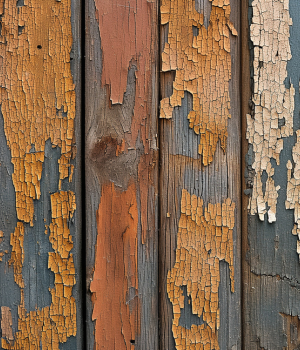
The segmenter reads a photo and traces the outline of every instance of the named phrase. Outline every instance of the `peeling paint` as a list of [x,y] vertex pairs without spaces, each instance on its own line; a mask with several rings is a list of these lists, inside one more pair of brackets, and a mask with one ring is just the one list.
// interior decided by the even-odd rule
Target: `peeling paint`
[[[220,314],[218,293],[220,278],[219,261],[224,260],[229,264],[231,287],[231,291],[234,292],[233,240],[234,215],[235,205],[228,197],[222,204],[210,204],[203,210],[203,200],[195,195],[191,195],[183,189],[181,203],[181,215],[178,226],[176,257],[175,266],[168,272],[167,281],[167,292],[173,307],[173,322],[172,329],[177,349],[219,350],[217,331],[220,326]],[[179,321],[184,304],[183,286],[187,286],[187,295],[191,297],[192,309],[193,314],[203,318],[203,325],[192,325],[190,330],[179,325]]]
[[19,317],[18,322],[18,330],[14,336],[14,342],[12,344],[2,337],[2,348],[12,350],[27,349],[38,350],[41,348],[49,350],[59,350],[59,344],[66,342],[68,337],[76,335],[76,309],[75,300],[72,294],[72,289],[75,284],[75,270],[73,256],[69,251],[74,247],[68,226],[68,221],[73,215],[76,208],[74,192],[68,191],[61,191],[51,195],[51,206],[52,220],[49,226],[49,239],[52,245],[53,252],[49,252],[48,267],[55,274],[54,288],[49,289],[52,300],[51,305],[44,308],[33,311],[27,312],[25,308],[24,293],[24,280],[22,274],[22,269],[24,261],[24,224],[19,222],[14,233],[11,234],[11,240],[12,252],[10,262],[14,269],[14,279],[20,288],[21,300],[18,310]]
[[[0,50],[0,100],[4,123],[4,130],[14,169],[12,178],[16,194],[16,208],[18,223],[10,238],[12,250],[9,262],[14,271],[14,279],[20,290],[20,303],[18,307],[18,327],[13,337],[2,337],[2,349],[47,349],[59,350],[59,344],[66,342],[69,337],[76,335],[76,306],[72,291],[75,281],[75,270],[72,252],[73,244],[68,222],[73,215],[76,208],[74,192],[68,191],[61,191],[62,181],[68,178],[71,182],[74,168],[70,163],[76,152],[74,145],[75,91],[70,66],[70,56],[72,45],[71,10],[71,0],[51,1],[25,0],[23,5],[18,6],[18,1],[0,1],[1,23]],[[41,193],[40,183],[45,155],[45,142],[51,140],[52,147],[60,147],[61,155],[58,162],[59,176],[58,191],[50,195],[51,207],[51,222],[47,230],[52,249],[48,254],[48,268],[55,274],[54,287],[49,289],[52,301],[50,306],[28,312],[25,308],[23,268],[25,252],[24,247],[25,224],[34,225],[34,200],[40,199]]]
[[[287,63],[291,58],[291,52],[289,40],[289,29],[292,24],[292,20],[289,14],[289,0],[256,0],[252,1],[253,14],[250,35],[254,47],[253,68],[253,94],[252,99],[253,109],[253,116],[247,115],[247,137],[249,144],[253,146],[254,160],[252,166],[255,173],[253,180],[253,189],[249,204],[250,215],[258,213],[259,217],[263,222],[266,212],[270,223],[276,221],[276,211],[278,192],[281,186],[276,186],[273,177],[275,170],[271,161],[274,160],[279,166],[280,154],[283,148],[283,138],[293,135],[294,89],[292,83],[290,88],[286,88],[285,83],[287,76]],[[262,177],[265,172],[267,176],[264,192]]]
[[124,191],[117,189],[112,182],[102,187],[101,201],[97,213],[97,227],[98,233],[97,237],[95,267],[93,280],[89,288],[93,294],[92,299],[94,304],[93,317],[95,321],[95,349],[107,349],[112,348],[122,350],[134,350],[134,341],[136,336],[140,331],[137,267],[137,243],[138,221],[138,211],[136,197],[136,187],[133,183]]
[[[7,143],[10,149],[14,167],[13,182],[16,193],[17,218],[32,225],[34,212],[33,199],[40,199],[40,182],[44,157],[45,143],[49,138],[54,146],[59,146],[61,150],[61,157],[59,161],[60,187],[61,181],[69,176],[70,161],[73,155],[75,106],[75,90],[70,68],[70,55],[72,43],[71,18],[71,0],[61,1],[49,1],[27,0],[22,7],[17,6],[17,1],[4,1],[4,13],[1,20],[2,28],[0,39],[0,96],[1,108],[4,120],[4,126]],[[19,26],[25,27],[19,35]]]
[[137,149],[137,139],[142,142],[144,156],[138,170],[138,178],[142,177],[144,181],[139,182],[139,188],[141,195],[141,223],[143,242],[146,240],[148,223],[147,212],[148,204],[148,189],[152,185],[150,177],[153,166],[152,161],[155,156],[154,151],[157,145],[151,144],[154,135],[151,135],[151,105],[153,98],[153,69],[155,61],[156,41],[152,39],[157,35],[155,25],[156,17],[155,0],[115,0],[109,1],[95,0],[96,16],[100,30],[103,67],[101,79],[102,85],[108,88],[111,104],[122,104],[127,84],[128,73],[130,68],[135,68],[135,91],[134,108],[129,131],[125,129],[121,146],[116,149],[117,157],[121,153],[128,153],[128,150]]
[[[300,130],[297,130],[296,133],[297,137],[297,141],[292,151],[294,166],[291,161],[287,161],[287,186],[286,201],[285,203],[286,209],[294,209],[294,227],[292,231],[293,234],[298,236],[297,245],[297,252],[300,260],[300,191],[299,193],[300,187]],[[291,175],[293,170],[293,176]]]
[[[231,118],[230,109],[229,82],[231,78],[231,55],[230,34],[236,36],[237,32],[230,20],[230,14],[231,10],[229,0],[211,0],[212,6],[208,28],[204,24],[204,16],[195,10],[195,0],[163,0],[161,7],[161,24],[169,24],[168,41],[165,45],[162,55],[162,72],[176,71],[175,81],[173,83],[173,96],[162,99],[160,118],[171,118],[174,107],[181,105],[185,90],[193,95],[193,106],[188,116],[190,129],[201,136],[198,151],[202,156],[203,165],[211,164],[219,139],[222,150],[226,150],[228,118]],[[198,27],[198,35],[194,36],[193,27]]]

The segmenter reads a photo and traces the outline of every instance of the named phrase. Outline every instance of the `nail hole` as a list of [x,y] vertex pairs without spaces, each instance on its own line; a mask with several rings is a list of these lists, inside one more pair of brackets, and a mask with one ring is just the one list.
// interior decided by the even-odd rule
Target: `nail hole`
[[18,26],[18,34],[21,35],[24,29],[24,26]]
[[130,340],[131,345],[132,344],[135,344],[135,340]]
[[192,27],[193,33],[194,36],[198,36],[199,34],[199,28],[193,25]]
[[42,46],[40,45],[37,46],[38,49],[42,49]]
[[211,254],[211,248],[208,252],[208,254]]

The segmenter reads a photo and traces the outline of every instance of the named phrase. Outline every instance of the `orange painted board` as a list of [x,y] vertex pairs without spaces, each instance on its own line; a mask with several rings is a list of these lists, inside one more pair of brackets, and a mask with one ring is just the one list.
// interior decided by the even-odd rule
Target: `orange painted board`
[[158,2],[145,0],[131,1],[111,1],[87,0],[86,5],[86,69],[85,73],[86,111],[85,135],[86,139],[85,164],[86,168],[86,219],[87,317],[87,349],[158,349],[158,253],[157,244],[158,222],[158,134],[157,126],[158,88],[157,74],[159,66],[158,45]]
[[82,284],[81,265],[81,187],[80,144],[81,125],[80,18],[80,3],[69,0],[58,2],[29,0],[25,1],[6,1],[1,1],[1,28],[0,43],[1,59],[0,78],[1,82],[0,101],[0,137],[1,151],[0,160],[1,186],[0,193],[1,212],[0,263],[1,349],[81,349],[83,333],[81,295]]

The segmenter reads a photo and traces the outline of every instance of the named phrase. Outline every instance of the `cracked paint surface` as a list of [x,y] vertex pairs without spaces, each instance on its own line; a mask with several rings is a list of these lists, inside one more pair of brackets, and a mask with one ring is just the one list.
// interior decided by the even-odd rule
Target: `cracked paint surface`
[[[230,39],[231,35],[237,36],[237,32],[230,20],[230,14],[231,10],[229,0],[211,0],[212,6],[208,28],[204,27],[204,16],[195,10],[195,0],[163,0],[161,6],[161,24],[169,24],[168,41],[165,45],[162,55],[162,72],[176,71],[175,81],[173,83],[173,95],[169,98],[164,98],[161,102],[161,118],[171,118],[174,107],[181,105],[185,90],[193,95],[193,106],[188,116],[190,129],[201,136],[198,151],[202,156],[202,161],[205,166],[212,162],[218,141],[225,152],[228,133],[227,130],[228,118],[231,118],[230,107],[229,82],[231,78],[231,54]],[[198,28],[198,35],[194,36],[193,27]]]
[[[231,291],[234,292],[233,240],[234,215],[235,205],[228,197],[222,204],[210,204],[203,210],[203,200],[195,195],[191,195],[183,189],[181,203],[181,214],[177,238],[176,260],[173,268],[168,272],[167,281],[167,292],[173,307],[173,322],[172,329],[177,349],[195,349],[216,350],[220,349],[218,342],[217,332],[220,326],[220,315],[218,291],[220,279],[219,261],[224,260],[229,264],[231,285]],[[187,295],[191,297],[192,309],[193,314],[203,318],[203,325],[192,325],[190,330],[179,325],[179,321],[184,304],[184,295],[181,286],[187,286]]]
[[297,136],[297,141],[292,151],[294,167],[291,161],[287,161],[287,195],[285,205],[287,209],[294,209],[294,227],[292,233],[298,237],[297,244],[297,252],[300,256],[300,130],[297,130],[296,134]]
[[3,15],[1,20],[2,26],[0,41],[0,96],[1,108],[4,120],[4,126],[7,143],[10,149],[14,167],[13,182],[16,191],[17,213],[18,219],[33,225],[33,217],[34,211],[33,200],[40,198],[40,182],[44,158],[45,142],[50,139],[53,147],[59,146],[61,150],[61,156],[59,161],[60,189],[62,180],[68,177],[72,170],[70,161],[73,156],[73,143],[75,108],[75,93],[73,80],[70,67],[70,55],[72,43],[71,12],[71,0],[57,1],[51,1],[25,0],[24,6],[17,6],[17,1],[11,1],[5,0],[0,11]]
[[14,233],[11,234],[11,240],[12,252],[10,262],[14,269],[14,278],[21,291],[21,300],[18,310],[18,330],[14,336],[14,341],[7,341],[11,339],[2,339],[2,349],[18,350],[27,348],[39,350],[41,345],[43,349],[54,350],[59,350],[59,344],[67,341],[68,337],[76,335],[76,306],[74,297],[72,295],[72,289],[75,284],[75,270],[73,256],[69,251],[74,247],[68,226],[68,221],[73,215],[76,208],[74,192],[69,191],[60,191],[51,195],[51,206],[52,220],[49,226],[49,239],[52,245],[53,252],[48,252],[48,267],[55,275],[54,288],[49,289],[52,301],[50,306],[33,311],[27,312],[25,307],[24,292],[24,281],[22,273],[22,269],[24,260],[24,251],[23,247],[24,239],[24,224],[19,222]]
[[[254,159],[252,166],[254,173],[252,193],[249,204],[250,214],[253,215],[257,213],[263,222],[266,212],[270,223],[276,221],[276,209],[279,186],[275,184],[273,177],[275,170],[272,164],[272,159],[279,165],[281,152],[283,148],[283,138],[293,135],[294,89],[293,84],[287,89],[285,82],[288,75],[287,70],[287,63],[291,58],[291,52],[289,40],[290,35],[289,29],[292,24],[292,20],[289,14],[289,0],[255,0],[252,2],[253,14],[252,23],[250,27],[250,36],[254,47],[253,68],[253,94],[252,99],[253,115],[247,115],[247,137],[249,144],[253,147]],[[262,178],[265,173],[267,177],[264,191]]]
[[[95,328],[95,333],[96,349],[107,349],[111,348],[123,350],[134,349],[134,344],[130,342],[135,339],[135,334],[139,320],[138,282],[137,273],[137,248],[138,212],[136,197],[136,188],[134,184],[129,185],[127,190],[123,191],[115,187],[114,183],[110,183],[102,187],[101,201],[97,213],[97,228],[98,232],[97,239],[94,277],[89,288],[93,294],[94,309],[92,319],[96,321]],[[110,282],[109,286],[106,281]]]
[[[0,1],[1,24],[0,49],[0,100],[4,123],[4,130],[8,146],[11,152],[11,161],[14,167],[12,178],[16,194],[16,208],[18,223],[10,238],[12,251],[9,263],[13,268],[15,282],[20,289],[21,300],[18,309],[18,327],[16,333],[2,338],[2,349],[49,349],[59,350],[59,344],[66,342],[68,337],[76,335],[76,306],[72,291],[75,281],[75,270],[72,252],[73,244],[68,223],[76,208],[75,195],[72,191],[61,191],[62,180],[67,179],[72,180],[73,166],[69,163],[75,156],[74,141],[75,89],[70,67],[70,54],[72,46],[71,7],[71,0],[53,1],[24,0],[24,4],[17,7],[17,1]],[[46,230],[53,250],[48,253],[48,268],[55,274],[54,287],[49,289],[51,296],[51,305],[28,312],[25,307],[24,290],[26,282],[23,278],[25,223],[34,226],[34,200],[39,200],[41,193],[40,183],[45,155],[45,142],[50,139],[53,147],[60,147],[61,155],[58,163],[59,175],[58,191],[50,195],[51,209],[51,223]]]

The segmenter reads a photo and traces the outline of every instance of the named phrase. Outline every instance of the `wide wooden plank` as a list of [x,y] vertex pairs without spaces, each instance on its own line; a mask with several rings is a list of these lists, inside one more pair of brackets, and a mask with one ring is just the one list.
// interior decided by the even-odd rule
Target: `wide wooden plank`
[[[245,131],[249,146],[246,158],[246,168],[245,191],[249,197],[244,202],[244,213],[248,205],[248,217],[247,232],[243,247],[244,305],[244,349],[296,349],[300,346],[299,333],[300,267],[298,254],[299,250],[299,200],[299,120],[299,57],[300,9],[299,2],[294,0],[284,1],[276,1],[254,0],[248,8],[248,1],[244,2],[244,12],[249,14],[248,33],[244,32],[243,41],[250,44],[243,47],[244,70],[251,68],[251,77],[245,75],[243,99],[244,111],[248,113]],[[247,104],[250,98],[251,104],[247,112]]]
[[0,4],[1,24],[0,49],[0,103],[1,107],[0,126],[0,206],[0,271],[1,349],[82,349],[81,276],[81,191],[80,134],[81,104],[80,1],[39,1],[35,0],[19,1],[2,0]]
[[160,181],[160,205],[161,225],[159,246],[160,270],[160,305],[161,349],[227,349],[236,350],[241,348],[241,329],[240,246],[241,240],[240,161],[241,153],[240,146],[239,49],[239,30],[240,2],[235,0],[225,1],[163,0],[161,6],[162,60],[161,89],[162,93],[160,139],[161,162]]
[[111,0],[87,0],[85,9],[86,13],[86,69],[85,73],[86,135],[86,228],[87,302],[87,349],[158,349],[158,259],[157,255],[158,207],[158,179],[157,118],[158,100],[157,76],[158,64],[158,9],[156,0],[121,1]]

